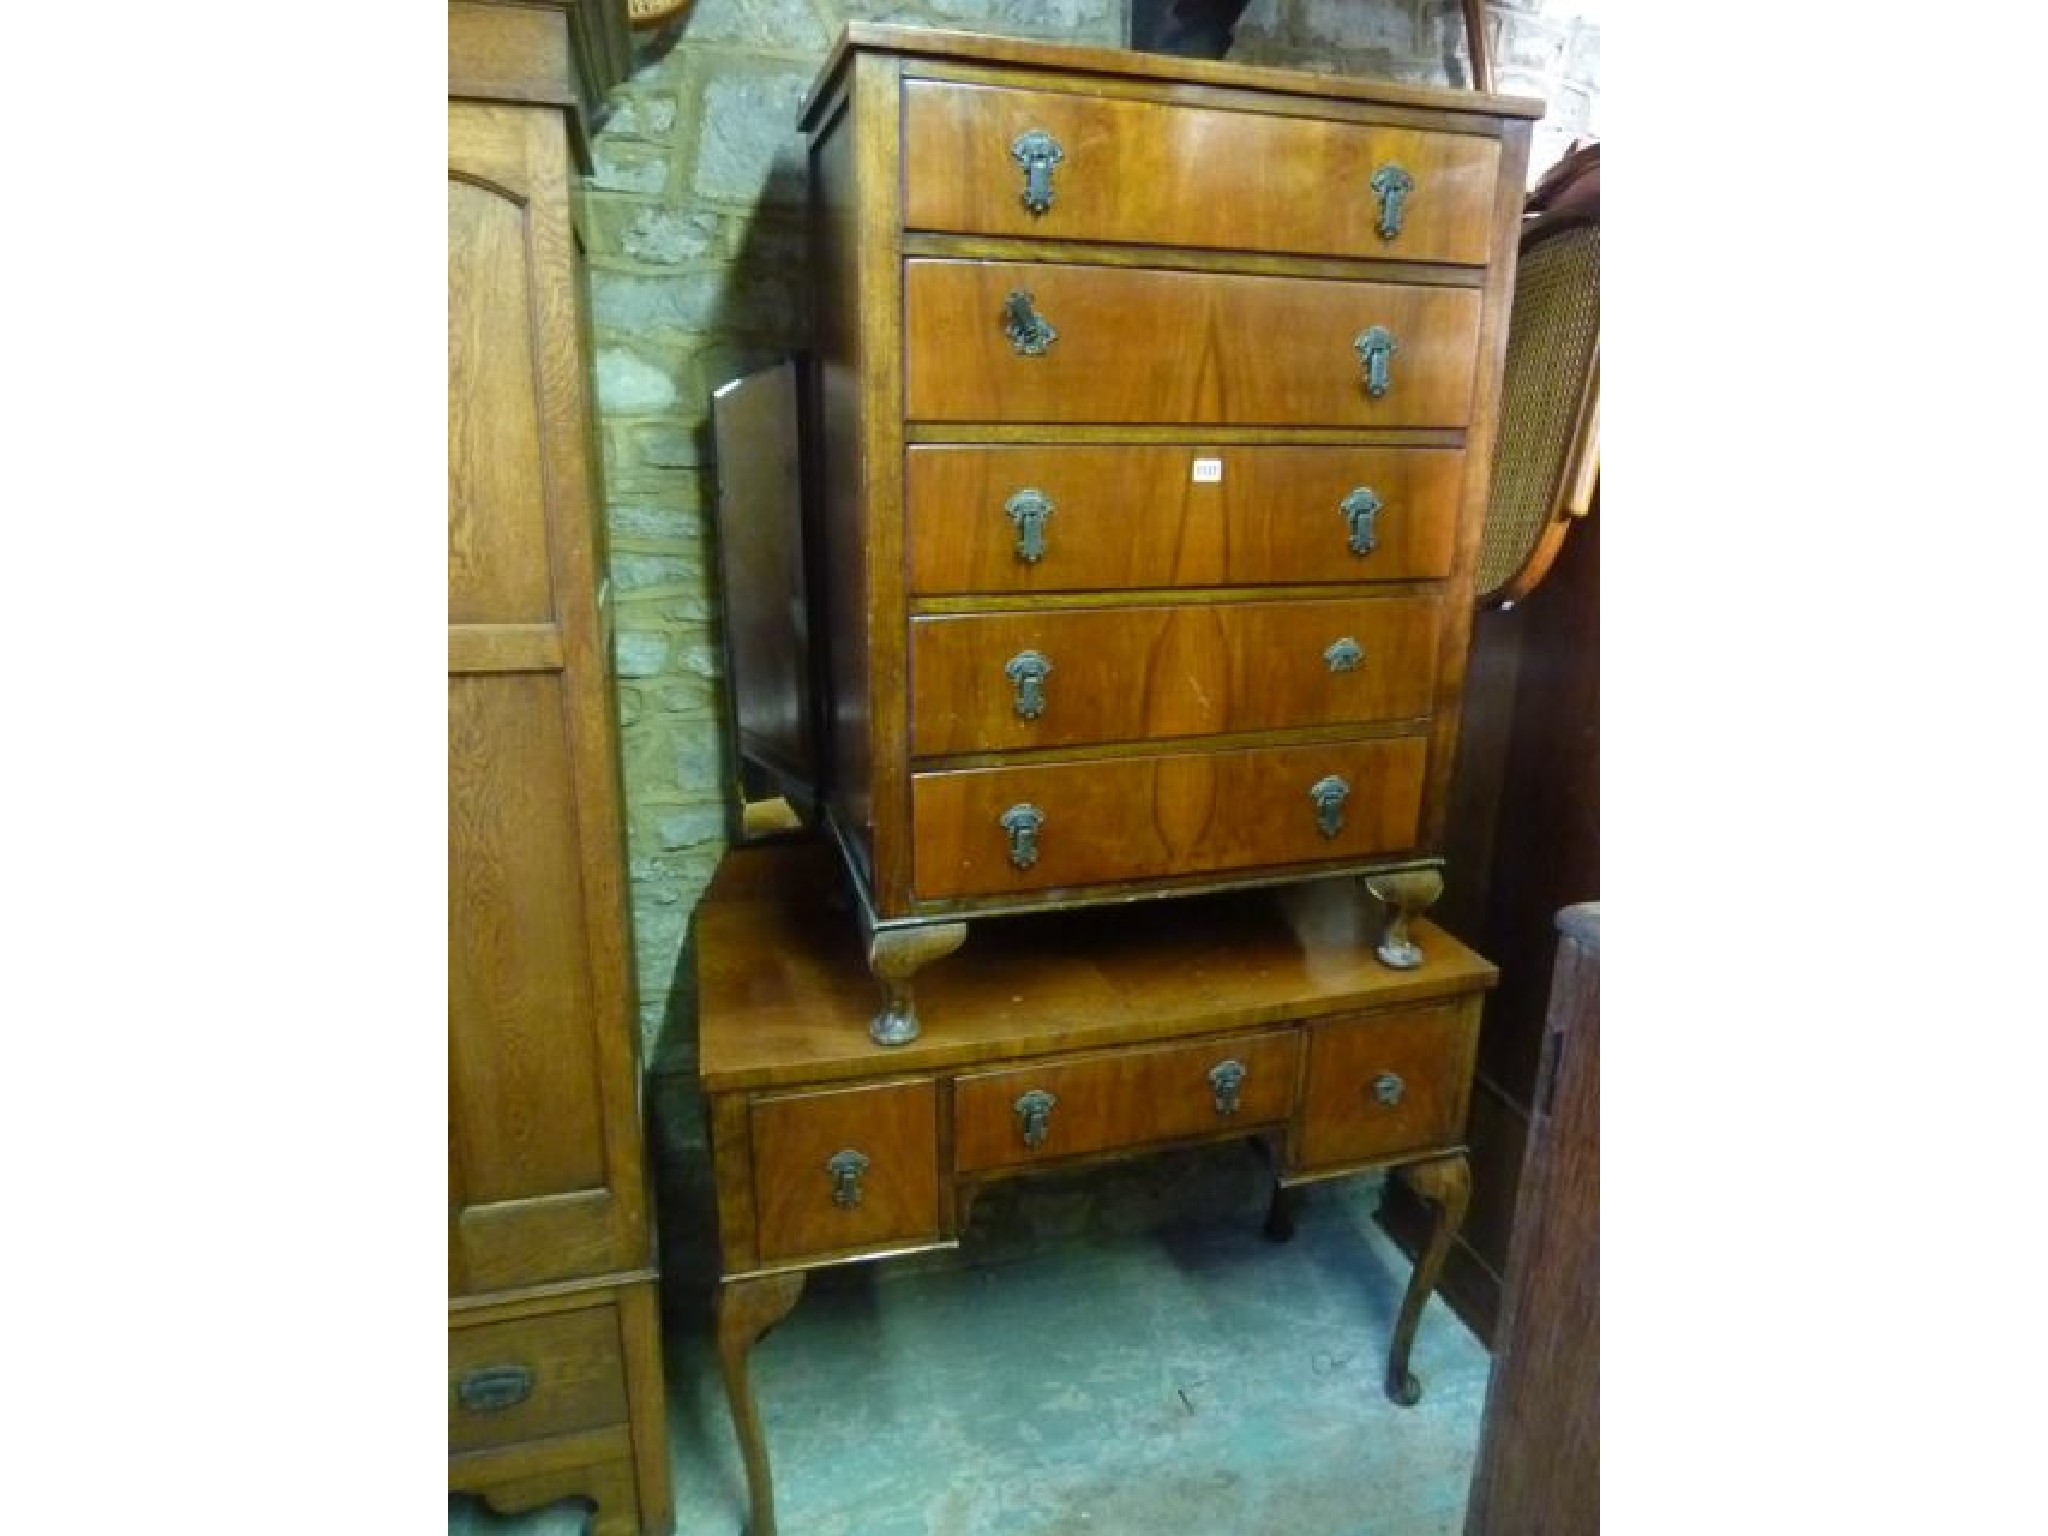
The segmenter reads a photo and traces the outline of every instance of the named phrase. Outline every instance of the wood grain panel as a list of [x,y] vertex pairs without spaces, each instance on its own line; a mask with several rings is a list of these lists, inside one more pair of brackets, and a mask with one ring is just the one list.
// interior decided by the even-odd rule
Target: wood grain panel
[[[1131,1148],[1283,1121],[1292,1109],[1302,1047],[1298,1033],[1286,1032],[1213,1042],[1133,1050],[960,1077],[954,1084],[955,1170],[962,1172],[1021,1166],[1116,1148]],[[1015,1102],[1033,1089],[1052,1093],[1057,1101],[1046,1120],[1044,1141],[1036,1147],[1026,1144]],[[1235,1113],[1220,1112],[1210,1073],[1228,1060],[1243,1068]]]
[[[906,483],[911,588],[916,594],[1031,593],[1178,586],[1220,586],[1443,578],[1450,569],[1464,457],[1455,449],[1192,445],[929,445],[908,450]],[[1018,557],[1017,529],[1004,504],[1025,488],[1039,491],[1054,507],[1044,526],[1045,553],[1035,562]],[[1370,553],[1353,554],[1343,500],[1361,487],[1381,501]],[[1216,480],[1196,482],[1196,460],[1214,460]]]
[[[525,113],[466,105],[450,109],[449,261],[449,618],[451,623],[513,623],[547,618],[553,610],[547,540],[542,411],[534,367],[532,231],[523,165],[507,166],[514,152],[526,149]],[[512,185],[501,181],[512,169],[521,173]]]
[[[465,1451],[626,1422],[627,1406],[617,1311],[609,1304],[506,1322],[452,1328],[449,1334],[449,1444],[451,1451]],[[459,1388],[479,1372],[502,1367],[520,1368],[532,1374],[530,1397],[504,1409],[482,1410],[465,1406]]]
[[[1408,597],[1317,601],[1222,603],[927,617],[912,622],[913,752],[925,756],[1121,741],[1158,740],[1298,726],[1414,718],[1428,714],[1433,694],[1439,599]],[[1049,662],[1040,714],[1026,719],[1017,711],[1018,685],[1005,673],[1009,661],[1028,650]],[[1325,653],[1343,639],[1354,641],[1363,658],[1350,670],[1333,670]]]
[[[1471,411],[1481,300],[1477,291],[1395,284],[1012,262],[920,260],[906,262],[907,416],[918,421],[1085,423],[1168,422],[1239,425],[1464,426]],[[1058,332],[1043,356],[1019,355],[1004,332],[1005,302],[1012,292],[1029,293],[1034,310]],[[1396,341],[1390,388],[1377,400],[1368,394],[1353,341],[1373,325],[1389,329]]]
[[449,682],[449,917],[451,936],[449,980],[451,1139],[457,1145],[469,1202],[481,1204],[602,1186],[605,1178],[580,862],[564,732],[560,678],[550,674],[498,674]]
[[[913,781],[917,892],[923,898],[1047,891],[1110,881],[1356,859],[1407,849],[1414,841],[1426,749],[1419,737],[1058,763],[920,774]],[[1024,870],[1013,865],[1001,817],[1018,803],[1032,803],[1044,813],[1036,862]],[[1337,836],[1322,836],[1309,788],[1328,775],[1340,775],[1350,786]]]
[[[912,229],[1478,264],[1486,259],[1499,145],[1488,138],[1055,92],[915,81],[905,85],[906,221]],[[1023,172],[1011,156],[1012,142],[1029,129],[1044,129],[1059,143],[1063,157],[1052,171],[1052,206],[1036,216],[1022,202]],[[1381,239],[1371,177],[1389,162],[1406,168],[1414,180],[1398,235]]]
[[[1460,1140],[1470,1091],[1477,1030],[1477,998],[1433,1007],[1321,1024],[1312,1031],[1298,1157],[1306,1170],[1360,1163],[1400,1153],[1454,1145]],[[1398,1101],[1388,1104],[1375,1094],[1375,1084],[1386,1074],[1400,1080]]]
[[[939,1230],[936,1087],[929,1079],[755,1100],[751,1107],[755,1207],[758,1214],[758,1251],[763,1260],[787,1259],[893,1242],[936,1238]],[[867,1157],[857,1205],[836,1204],[828,1160],[847,1149]]]

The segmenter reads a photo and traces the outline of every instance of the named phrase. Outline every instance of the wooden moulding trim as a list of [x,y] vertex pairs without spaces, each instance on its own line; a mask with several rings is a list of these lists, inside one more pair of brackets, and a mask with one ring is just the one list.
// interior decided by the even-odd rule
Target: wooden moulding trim
[[513,1290],[449,1298],[449,1326],[458,1327],[505,1321],[518,1317],[573,1310],[581,1307],[610,1304],[614,1292],[634,1285],[658,1282],[658,1272],[652,1268],[608,1273],[598,1277],[523,1287]]
[[[906,1239],[869,1247],[841,1250],[778,1261],[722,1274],[721,1282],[733,1282],[808,1271],[852,1263],[866,1262],[931,1252],[957,1250],[961,1243],[956,1235],[927,1239]],[[942,1173],[941,1184],[948,1182]]]
[[[1357,876],[1389,874],[1423,867],[1441,868],[1444,860],[1433,855],[1408,852],[1370,859],[1255,867],[1240,870],[1160,877],[1086,887],[1043,889],[1020,895],[943,898],[914,901],[911,922],[931,922],[951,917],[968,918],[1149,900],[1161,896],[1189,896]],[[1359,739],[1359,732],[1349,731],[1332,742]]]
[[846,25],[819,70],[805,100],[817,101],[854,51],[870,50],[983,65],[1013,65],[1103,76],[1264,91],[1278,94],[1361,101],[1457,113],[1531,119],[1543,117],[1547,105],[1535,99],[1210,61],[1097,46],[1052,45],[939,29],[908,28],[858,21]]
[[1467,435],[1462,428],[1308,427],[1285,428],[1174,424],[920,423],[906,423],[904,439],[907,446],[950,445],[978,446],[1143,445],[1203,447],[1322,446],[1369,448],[1407,447],[1464,449]]
[[459,1491],[479,1491],[482,1485],[518,1478],[526,1478],[603,1463],[631,1463],[631,1443],[629,1427],[622,1423],[611,1427],[520,1442],[507,1446],[450,1454],[448,1466],[449,1486]]
[[1079,266],[1104,266],[1257,276],[1305,277],[1412,286],[1482,288],[1486,277],[1485,264],[1430,263],[1319,255],[1312,253],[1246,252],[1134,242],[1114,245],[1088,241],[976,235],[935,230],[915,230],[904,233],[902,247],[905,258],[1040,261]]
[[1445,1143],[1435,1143],[1393,1154],[1385,1154],[1360,1161],[1350,1161],[1303,1169],[1285,1168],[1275,1176],[1282,1187],[1293,1187],[1380,1170],[1387,1170],[1448,1156],[1465,1154],[1468,1146],[1461,1140]]

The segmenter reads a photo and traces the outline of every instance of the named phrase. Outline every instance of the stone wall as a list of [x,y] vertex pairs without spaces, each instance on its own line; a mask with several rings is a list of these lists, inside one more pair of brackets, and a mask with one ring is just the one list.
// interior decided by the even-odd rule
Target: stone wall
[[[693,1066],[689,964],[683,948],[690,914],[723,848],[728,776],[711,536],[716,493],[709,415],[711,390],[805,345],[809,332],[804,218],[805,158],[795,125],[800,99],[844,20],[856,18],[1115,45],[1127,37],[1127,0],[700,0],[677,27],[640,39],[643,65],[614,95],[582,196],[614,593],[632,906],[647,1057],[655,1073],[686,1076]],[[1232,59],[1463,85],[1463,33],[1455,0],[1251,0]],[[1541,0],[1492,5],[1501,88],[1570,103],[1567,120],[1539,132],[1540,164],[1591,123],[1598,29],[1557,17]]]

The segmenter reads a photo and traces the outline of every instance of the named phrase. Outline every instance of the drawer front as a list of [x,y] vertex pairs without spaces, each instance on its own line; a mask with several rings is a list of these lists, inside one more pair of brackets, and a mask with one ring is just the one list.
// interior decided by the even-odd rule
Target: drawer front
[[925,617],[912,621],[913,753],[926,756],[1096,743],[1170,739],[1287,727],[1419,718],[1430,713],[1434,692],[1440,599],[1404,598],[1217,603]]
[[[1412,848],[1418,824],[1428,746],[1419,736],[1383,740],[1047,763],[913,775],[915,895],[925,899],[1036,893],[1067,887],[1363,858]],[[1334,777],[1345,784],[1334,835],[1326,835],[1313,788]],[[1035,830],[1013,812],[1023,806],[1038,813]]]
[[[1474,264],[1486,262],[1500,146],[1490,138],[1152,102],[936,82],[911,82],[904,92],[906,223],[920,230]],[[1037,214],[1026,203],[1027,173],[1012,152],[1017,140],[1034,130],[1051,135],[1060,155],[1049,174],[1050,204]],[[1393,235],[1381,234],[1382,204],[1372,179],[1390,165],[1407,174]]]
[[1048,1161],[1068,1156],[1148,1145],[1285,1120],[1292,1108],[1302,1048],[1298,1034],[1285,1032],[1226,1041],[1164,1047],[965,1076],[954,1082],[955,1166],[958,1172],[974,1172]]
[[780,1260],[937,1238],[939,1230],[935,1089],[929,1080],[836,1091],[766,1097],[755,1100],[750,1112],[757,1220],[757,1247],[762,1260]]
[[1312,1029],[1298,1160],[1303,1169],[1340,1166],[1455,1144],[1462,1139],[1476,1052],[1479,1000],[1477,996],[1438,1006],[1331,1022]]
[[449,1447],[451,1451],[482,1449],[627,1422],[627,1405],[616,1307],[607,1305],[449,1330]]
[[1016,593],[1446,578],[1451,571],[1465,468],[1462,450],[1285,446],[1035,446],[921,445],[908,450],[906,472],[910,585],[914,594]]
[[[907,415],[925,422],[1124,423],[1464,427],[1470,414],[1481,300],[1477,289],[1033,263],[914,260],[906,263]],[[1375,327],[1388,332],[1394,343],[1384,394],[1372,396],[1355,342]],[[1055,333],[1036,356],[1020,350],[1008,333],[1011,294],[1028,294],[1031,314]]]

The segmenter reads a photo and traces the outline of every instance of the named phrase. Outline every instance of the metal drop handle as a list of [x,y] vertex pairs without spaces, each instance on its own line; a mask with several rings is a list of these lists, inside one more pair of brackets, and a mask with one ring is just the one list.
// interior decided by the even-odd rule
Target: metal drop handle
[[1024,187],[1020,199],[1033,217],[1043,216],[1053,204],[1052,169],[1065,158],[1061,146],[1045,129],[1033,128],[1020,135],[1011,145],[1011,156],[1024,171]]
[[1406,199],[1415,187],[1414,179],[1402,166],[1391,162],[1378,168],[1370,179],[1370,187],[1379,202],[1378,234],[1382,240],[1391,241],[1399,235],[1403,223]]
[[1036,564],[1046,553],[1044,524],[1055,511],[1055,505],[1039,490],[1027,487],[1017,491],[1006,500],[1003,509],[1017,529],[1015,548],[1017,560],[1027,564]]
[[1013,1105],[1024,1143],[1028,1149],[1036,1150],[1044,1144],[1049,1132],[1049,1116],[1059,1100],[1051,1092],[1041,1089],[1033,1089],[1020,1096]]
[[832,1181],[832,1198],[834,1205],[842,1209],[854,1209],[861,1205],[863,1198],[862,1177],[870,1166],[870,1159],[855,1149],[845,1149],[836,1153],[827,1161],[825,1168]]
[[519,1365],[501,1365],[481,1368],[468,1372],[459,1380],[456,1390],[459,1403],[466,1411],[484,1413],[504,1411],[526,1401],[532,1395],[535,1379],[532,1369]]
[[1058,332],[1046,319],[1035,311],[1032,293],[1022,290],[1013,290],[1006,297],[1004,308],[1004,331],[1018,356],[1043,356],[1049,347],[1058,337]]
[[1318,781],[1308,792],[1315,806],[1318,829],[1325,838],[1335,838],[1342,830],[1342,806],[1350,791],[1350,786],[1340,775],[1330,775]]
[[1405,1094],[1405,1084],[1399,1076],[1390,1072],[1383,1072],[1376,1077],[1371,1086],[1372,1096],[1378,1104],[1389,1107],[1397,1106]]
[[1000,819],[1000,825],[1009,836],[1009,860],[1018,870],[1028,870],[1036,863],[1038,855],[1036,836],[1045,819],[1043,811],[1030,803],[1021,803],[1008,809]]
[[1351,672],[1357,669],[1364,657],[1363,650],[1355,639],[1346,636],[1332,643],[1323,653],[1323,658],[1329,670],[1333,673]]
[[1211,1069],[1207,1077],[1214,1092],[1215,1112],[1222,1117],[1234,1116],[1239,1109],[1241,1088],[1246,1076],[1246,1069],[1242,1063],[1234,1059],[1226,1059]]
[[1391,359],[1397,349],[1395,338],[1385,327],[1375,325],[1360,333],[1353,343],[1364,373],[1366,393],[1373,398],[1384,397],[1391,385]]
[[1357,556],[1369,555],[1377,548],[1376,517],[1384,505],[1370,487],[1354,487],[1343,499],[1339,509],[1347,524],[1349,533],[1348,546],[1351,553]]
[[1005,675],[1014,685],[1013,707],[1017,718],[1035,721],[1043,715],[1046,705],[1044,681],[1054,668],[1048,658],[1034,650],[1027,650],[1017,654],[1005,664]]

